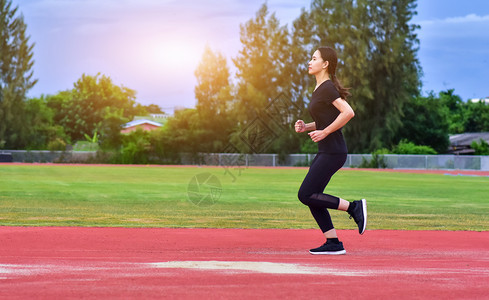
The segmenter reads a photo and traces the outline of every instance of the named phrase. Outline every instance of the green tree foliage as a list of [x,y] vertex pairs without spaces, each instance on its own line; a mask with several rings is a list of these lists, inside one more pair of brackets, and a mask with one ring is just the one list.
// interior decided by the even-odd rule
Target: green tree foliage
[[[291,97],[303,114],[302,117],[310,118],[306,109],[306,105],[315,85],[315,81],[314,76],[308,75],[308,62],[314,51],[315,46],[312,39],[313,24],[311,20],[311,14],[303,8],[299,17],[293,21],[292,28],[290,45],[291,45],[287,63],[284,69],[284,75],[288,77],[286,83],[288,86]],[[288,57],[283,54],[284,59]]]
[[13,149],[25,147],[28,142],[29,132],[29,128],[25,121],[25,96],[28,90],[34,86],[37,81],[33,79],[33,73],[31,70],[33,66],[33,48],[34,44],[29,43],[29,37],[26,36],[26,25],[21,14],[17,13],[18,8],[13,8],[10,0],[0,0],[0,147]]
[[164,127],[164,136],[166,139],[165,144],[169,146],[165,149],[173,149],[173,151],[182,153],[195,153],[199,152],[199,142],[201,142],[201,137],[202,129],[199,128],[199,116],[196,109],[176,110],[174,116],[170,117]]
[[[39,98],[32,98],[25,102],[25,117],[24,121],[29,125],[29,132],[25,148],[30,149],[34,149],[65,150],[67,137],[62,126],[54,124],[54,116],[55,112],[47,105],[47,99],[44,95]],[[51,144],[51,148],[47,146]]]
[[[261,7],[254,18],[241,27],[241,39],[243,49],[234,61],[237,68],[238,89],[237,96],[240,121],[252,120],[261,111],[270,99],[281,91],[287,90],[292,100],[303,113],[301,118],[309,119],[306,109],[308,99],[312,91],[314,78],[307,73],[307,64],[313,51],[320,46],[330,46],[336,49],[339,57],[338,76],[346,86],[352,87],[353,97],[349,100],[357,115],[345,129],[350,152],[365,152],[384,147],[390,147],[395,144],[397,131],[402,125],[403,105],[418,94],[420,84],[419,77],[419,64],[416,57],[418,40],[414,31],[419,27],[409,22],[415,13],[415,0],[312,0],[309,11],[303,9],[299,17],[293,22],[290,35],[285,27],[280,27],[277,18],[272,14],[269,18],[266,4]],[[299,144],[289,149],[296,149],[307,143],[307,136],[301,135],[299,141],[287,139],[286,145]]]
[[159,106],[155,104],[143,105],[139,103],[136,103],[134,108],[133,109],[133,114],[136,116],[146,116],[150,114],[164,114],[164,111]]
[[480,139],[479,142],[475,141],[474,140],[471,144],[471,148],[475,150],[475,155],[489,155],[489,144],[485,141],[482,139]]
[[[56,114],[54,118],[60,125],[64,127],[67,134],[72,142],[84,139],[85,134],[92,136],[97,129],[101,134],[101,142],[105,139],[107,134],[114,133],[114,126],[119,128],[134,116],[135,112],[135,91],[125,87],[115,85],[109,77],[99,74],[92,76],[83,74],[81,78],[75,83],[72,90],[63,92],[49,99],[48,105],[56,110]],[[104,123],[107,119],[109,124]]]
[[[233,61],[237,71],[236,76],[237,84],[233,109],[238,125],[231,137],[231,141],[240,151],[249,152],[264,151],[282,154],[300,151],[300,136],[294,133],[290,124],[298,118],[304,107],[304,92],[307,86],[303,85],[304,75],[297,76],[302,70],[298,70],[298,64],[304,65],[305,60],[304,51],[301,47],[295,48],[291,46],[291,36],[287,27],[281,25],[274,13],[269,14],[267,5],[263,4],[252,19],[240,26],[240,40],[243,46],[238,55]],[[293,41],[298,44],[309,38],[299,19],[296,26],[303,31],[297,30]],[[250,141],[243,143],[243,134],[247,140],[250,136],[262,136],[264,144],[270,142],[268,146],[256,145],[250,145]]]
[[[455,134],[467,132],[484,132],[489,131],[489,105],[483,102],[465,102],[457,95],[453,89],[449,89],[438,93],[438,99],[437,99],[441,106],[437,106],[441,113],[446,119],[448,123],[448,127],[447,132],[451,134]],[[434,99],[433,93],[428,97]]]
[[313,31],[318,45],[326,45],[334,47],[338,52],[339,59],[338,70],[338,77],[344,81],[345,86],[352,87],[351,105],[355,110],[356,116],[345,129],[350,152],[364,152],[383,147],[390,147],[394,142],[397,131],[402,125],[402,109],[404,104],[419,93],[419,63],[416,57],[418,40],[415,33],[418,26],[409,23],[415,12],[415,0],[346,0],[342,1],[328,0],[312,0],[311,11],[315,25]]
[[139,129],[124,136],[123,135],[123,139],[122,148],[116,157],[116,163],[131,164],[145,164],[149,163],[149,154],[151,150],[151,145],[149,141],[149,132]]
[[234,107],[237,118],[240,123],[245,124],[253,120],[262,113],[269,102],[280,95],[281,92],[288,91],[288,76],[283,73],[287,65],[289,54],[289,34],[286,26],[280,26],[280,22],[274,14],[269,15],[267,4],[263,4],[256,14],[255,18],[248,21],[243,25],[240,26],[240,39],[243,48],[239,52],[238,56],[233,61],[237,69],[236,75],[237,79],[236,103]]
[[464,115],[464,106],[465,104],[462,100],[458,95],[454,94],[454,89],[449,89],[446,91],[440,91],[439,96],[440,101],[444,107],[449,125],[448,132],[452,134],[461,133],[465,132]]
[[429,146],[434,149],[439,153],[446,153],[449,145],[448,132],[449,125],[447,111],[441,100],[431,94],[427,97],[419,97],[413,98],[408,102],[404,104],[403,111],[404,116],[402,122],[403,124],[398,131],[397,136],[397,143],[401,140],[408,140],[417,145],[424,145]]
[[[313,41],[313,37],[312,33],[314,24],[311,19],[311,13],[303,8],[299,17],[294,20],[292,24],[290,36],[290,44],[287,63],[284,70],[284,75],[287,76],[287,83],[291,99],[296,105],[299,111],[295,119],[302,119],[310,123],[312,120],[307,109],[307,103],[308,103],[315,85],[315,77],[308,74],[308,63],[311,57],[315,47],[317,47]],[[317,144],[311,141],[310,137],[306,134],[296,134],[292,129],[289,135],[291,137],[285,140],[286,145],[278,144],[279,149],[283,149],[289,152],[313,153],[317,152]]]
[[[161,108],[161,107],[155,104],[148,104],[150,105],[143,106],[146,112],[146,113],[153,114],[164,114],[164,113]],[[141,104],[137,104],[138,107]]]
[[467,102],[463,107],[464,132],[489,132],[489,105],[485,103],[480,101],[475,103],[471,102]]
[[232,87],[230,84],[230,74],[225,57],[219,53],[215,53],[207,46],[204,52],[200,63],[195,71],[195,75],[197,79],[197,84],[195,88],[195,96],[197,100],[196,108],[198,116],[198,122],[195,127],[200,132],[196,147],[202,152],[219,152],[224,148],[235,123],[231,111],[233,102],[231,93]]

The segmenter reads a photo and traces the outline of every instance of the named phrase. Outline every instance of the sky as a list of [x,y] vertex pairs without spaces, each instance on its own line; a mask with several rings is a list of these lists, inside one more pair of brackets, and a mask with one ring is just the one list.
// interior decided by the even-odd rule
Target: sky
[[[137,91],[137,102],[145,105],[156,104],[169,112],[175,107],[195,107],[194,90],[197,81],[194,74],[206,44],[214,51],[220,51],[228,60],[228,66],[233,70],[231,58],[236,57],[241,47],[239,36],[240,26],[253,17],[264,1],[260,0],[12,0],[24,17],[30,41],[34,43],[34,76],[39,82],[28,92],[28,97],[37,97],[71,89],[82,74],[93,75],[100,73],[110,77],[116,85],[121,85]],[[452,0],[418,0],[417,14],[412,22],[421,26],[417,32],[420,42],[418,56],[423,71],[422,82],[422,94],[452,89],[464,100],[489,97],[489,0],[467,0],[463,2]],[[269,11],[275,13],[281,24],[290,26],[299,15],[302,7],[309,9],[310,1],[284,0],[267,0]]]

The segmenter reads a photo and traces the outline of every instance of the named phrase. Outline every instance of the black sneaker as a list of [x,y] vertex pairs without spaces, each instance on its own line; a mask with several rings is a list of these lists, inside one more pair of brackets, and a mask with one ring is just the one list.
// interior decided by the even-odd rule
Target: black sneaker
[[327,242],[321,246],[317,248],[312,249],[311,248],[309,252],[314,255],[322,254],[323,255],[339,255],[346,254],[346,251],[343,246],[342,242],[337,243]]
[[355,205],[353,209],[349,214],[350,214],[350,219],[353,218],[357,225],[359,230],[359,234],[363,234],[366,228],[367,220],[367,207],[365,198],[357,201],[352,202],[356,204]]

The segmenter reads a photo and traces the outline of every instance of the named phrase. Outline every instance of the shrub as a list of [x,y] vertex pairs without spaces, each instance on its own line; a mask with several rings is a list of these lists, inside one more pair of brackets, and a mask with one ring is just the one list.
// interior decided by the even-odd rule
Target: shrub
[[59,138],[56,138],[56,139],[49,142],[47,146],[47,149],[51,151],[62,151],[66,150],[66,142]]
[[437,153],[434,149],[429,146],[417,145],[409,141],[405,140],[401,140],[398,145],[393,148],[392,153],[397,154],[423,154],[427,155],[432,154],[437,154]]
[[471,148],[475,150],[475,155],[489,155],[489,145],[485,140],[481,139],[480,138],[479,144],[477,141],[473,141],[471,144]]
[[96,151],[99,149],[99,145],[96,143],[94,143],[86,141],[79,141],[73,146],[73,150],[76,151]]

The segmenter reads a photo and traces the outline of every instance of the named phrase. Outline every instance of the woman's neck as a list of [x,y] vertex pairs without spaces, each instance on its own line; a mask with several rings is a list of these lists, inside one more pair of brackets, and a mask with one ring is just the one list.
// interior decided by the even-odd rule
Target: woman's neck
[[325,72],[324,73],[316,74],[316,88],[322,84],[324,82],[330,79],[329,73]]

